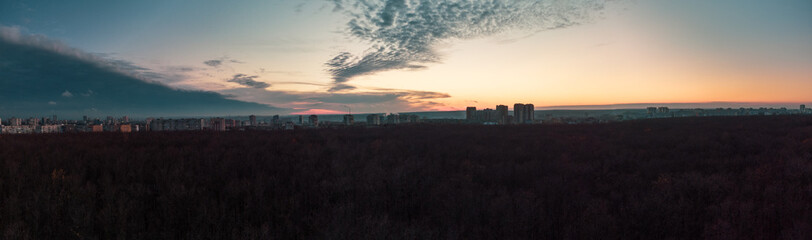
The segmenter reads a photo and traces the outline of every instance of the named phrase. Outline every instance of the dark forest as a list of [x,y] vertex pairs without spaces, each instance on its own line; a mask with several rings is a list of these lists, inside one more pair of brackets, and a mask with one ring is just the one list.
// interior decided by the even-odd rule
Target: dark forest
[[697,239],[811,239],[812,231],[812,118],[800,116],[760,116],[657,119],[593,125],[520,125],[510,126],[422,125],[373,128],[301,129],[290,131],[99,133],[0,135],[0,238],[5,239]]

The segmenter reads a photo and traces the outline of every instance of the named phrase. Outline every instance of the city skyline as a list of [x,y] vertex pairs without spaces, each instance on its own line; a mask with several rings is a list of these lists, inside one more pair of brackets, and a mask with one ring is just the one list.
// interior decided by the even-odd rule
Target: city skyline
[[68,3],[37,1],[5,1],[0,9],[0,115],[26,117],[38,114],[68,116],[97,115],[166,116],[201,116],[297,114],[342,114],[349,107],[360,113],[464,110],[468,106],[486,108],[508,102],[535,102],[536,108],[607,109],[616,106],[675,105],[683,107],[794,107],[812,102],[808,89],[812,89],[812,14],[812,2],[796,0],[765,1],[648,1],[644,2],[584,0],[574,1],[368,1],[366,5],[344,0],[296,2],[284,1],[243,2],[235,4],[210,1],[203,4],[180,1],[144,1],[121,3],[88,0]]

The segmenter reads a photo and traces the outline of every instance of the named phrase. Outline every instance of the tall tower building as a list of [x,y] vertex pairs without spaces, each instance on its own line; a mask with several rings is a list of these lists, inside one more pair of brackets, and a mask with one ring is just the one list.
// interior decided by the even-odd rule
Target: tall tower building
[[506,124],[510,123],[508,121],[508,106],[504,105],[497,105],[496,108],[496,119],[499,124]]
[[497,121],[497,117],[494,110],[489,108],[487,108],[483,110],[478,112],[479,117],[478,115],[480,121],[487,122],[492,122]]
[[523,104],[518,103],[514,104],[514,118],[513,118],[515,123],[520,124],[524,123],[526,118],[526,106]]
[[800,104],[800,109],[801,113],[805,113],[806,111],[806,107],[803,103],[801,106]]
[[534,105],[532,104],[526,104],[525,107],[525,113],[526,111],[525,123],[531,123],[531,124],[535,122],[535,118]]
[[250,115],[249,118],[250,126],[257,126],[257,120],[255,115]]
[[477,112],[476,107],[467,107],[466,110],[466,120],[469,121],[475,121],[477,118]]

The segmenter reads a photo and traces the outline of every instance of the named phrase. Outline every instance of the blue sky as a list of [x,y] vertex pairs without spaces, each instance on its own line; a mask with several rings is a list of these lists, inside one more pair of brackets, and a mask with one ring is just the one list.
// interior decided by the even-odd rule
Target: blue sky
[[812,89],[812,13],[812,1],[796,0],[758,1],[753,0],[617,1],[580,0],[572,1],[485,0],[455,1],[412,0],[362,1],[343,0],[281,1],[152,1],[27,1],[1,0],[0,5],[0,25],[10,32],[50,39],[83,52],[139,68],[118,69],[131,75],[178,89],[212,91],[232,99],[270,105],[287,112],[336,112],[351,107],[359,112],[387,112],[460,109],[470,105],[482,107],[517,102],[534,102],[537,106],[669,102],[810,102],[812,97],[801,89]]

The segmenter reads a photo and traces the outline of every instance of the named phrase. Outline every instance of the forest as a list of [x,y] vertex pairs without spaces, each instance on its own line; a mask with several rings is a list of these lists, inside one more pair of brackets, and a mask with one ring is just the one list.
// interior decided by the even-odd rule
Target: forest
[[481,126],[477,125],[417,125],[374,128],[306,129],[279,131],[95,133],[0,135],[0,239],[755,239],[812,239],[812,116],[755,116],[655,119],[602,124]]

